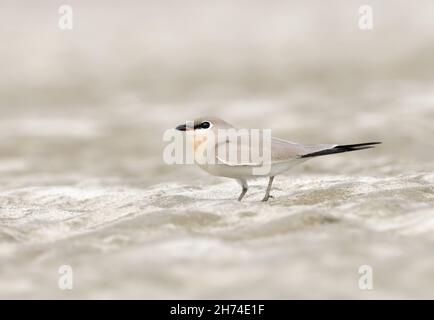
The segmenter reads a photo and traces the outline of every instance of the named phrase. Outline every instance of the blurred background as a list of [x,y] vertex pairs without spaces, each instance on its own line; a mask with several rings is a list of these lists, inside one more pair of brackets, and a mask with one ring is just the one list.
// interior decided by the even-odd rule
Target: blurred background
[[[434,3],[430,1],[292,1],[288,0],[152,1],[36,1],[2,1],[0,17],[0,287],[0,298],[398,298],[434,298],[434,291],[428,280],[433,278],[434,183]],[[208,176],[193,166],[168,166],[162,162],[163,131],[202,115],[216,115],[239,127],[272,128],[275,136],[298,142],[345,144],[381,140],[384,144],[374,150],[313,160],[276,180],[275,200],[266,205],[258,203],[267,182],[256,180],[244,203],[235,202],[240,187],[228,180]],[[373,265],[375,278],[374,290],[365,291],[358,289],[358,267],[363,264]],[[71,265],[74,271],[74,290],[58,289],[59,265]],[[373,30],[359,30],[359,6],[367,4],[373,8]],[[73,30],[59,30],[59,9],[65,3],[73,8]]]

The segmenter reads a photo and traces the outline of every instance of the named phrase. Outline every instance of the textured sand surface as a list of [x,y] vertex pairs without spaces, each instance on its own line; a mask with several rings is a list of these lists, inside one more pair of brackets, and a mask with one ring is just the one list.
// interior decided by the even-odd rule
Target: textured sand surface
[[[375,30],[362,33],[357,27],[357,1],[332,1],[334,5],[321,5],[316,1],[273,1],[265,6],[261,1],[222,1],[212,4],[202,1],[163,4],[158,1],[128,1],[122,4],[79,1],[74,5],[77,26],[70,33],[57,30],[57,8],[43,1],[31,10],[25,10],[14,1],[7,1],[1,14],[0,82],[0,298],[434,298],[434,147],[434,37],[433,1],[374,1]],[[214,114],[240,127],[271,128],[276,137],[307,143],[333,143],[344,144],[380,140],[384,143],[376,149],[311,160],[276,179],[272,193],[276,199],[260,203],[267,181],[254,180],[244,202],[236,202],[240,187],[232,180],[209,176],[193,166],[167,166],[162,159],[164,131],[196,116]],[[69,264],[74,270],[74,290],[58,289],[58,267]],[[371,265],[374,272],[374,290],[359,290],[359,266]]]

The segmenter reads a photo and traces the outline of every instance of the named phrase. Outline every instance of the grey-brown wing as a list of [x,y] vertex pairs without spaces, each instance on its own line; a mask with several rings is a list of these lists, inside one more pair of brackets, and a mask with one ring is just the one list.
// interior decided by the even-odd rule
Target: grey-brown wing
[[285,140],[277,138],[272,138],[271,148],[272,152],[272,160],[274,163],[279,162],[283,162],[293,160],[301,157],[308,154],[325,150],[330,149],[337,146],[334,144],[326,144],[306,145]]
[[234,140],[229,140],[216,144],[215,154],[218,162],[232,166],[260,166],[268,164],[271,162],[272,164],[277,163],[291,161],[302,157],[303,155],[335,147],[336,145],[323,144],[317,145],[305,145],[284,140],[276,138],[272,138],[269,142],[260,137],[256,143],[240,139]]

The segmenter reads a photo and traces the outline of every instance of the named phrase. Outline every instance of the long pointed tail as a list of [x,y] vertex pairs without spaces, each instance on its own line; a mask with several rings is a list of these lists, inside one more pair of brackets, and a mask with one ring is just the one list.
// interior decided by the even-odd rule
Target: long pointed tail
[[374,145],[379,144],[381,144],[381,142],[368,142],[370,143],[365,143],[346,145],[339,145],[329,149],[326,149],[311,153],[306,154],[301,156],[301,158],[304,158],[320,156],[339,153],[355,151],[366,149],[374,148]]

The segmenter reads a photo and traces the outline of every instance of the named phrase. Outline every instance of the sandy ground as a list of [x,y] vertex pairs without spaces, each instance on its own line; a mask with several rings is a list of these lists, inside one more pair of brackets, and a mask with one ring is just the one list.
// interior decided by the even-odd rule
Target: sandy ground
[[[433,298],[434,198],[434,89],[433,1],[373,1],[375,20],[373,31],[360,31],[357,27],[358,1],[332,1],[328,5],[310,1],[251,1],[187,2],[128,1],[122,4],[74,1],[75,28],[69,32],[57,29],[58,3],[44,0],[34,7],[7,0],[1,15],[0,105],[0,298],[372,298]],[[207,114],[217,115],[239,127],[272,128],[274,136],[300,142],[345,144],[379,140],[384,142],[377,149],[311,160],[275,180],[274,200],[260,203],[267,182],[263,178],[254,181],[244,202],[236,202],[240,187],[232,180],[209,176],[193,166],[169,166],[162,161],[163,133],[188,119]],[[59,266],[71,265],[74,277],[73,290],[59,290]],[[374,290],[360,290],[358,269],[362,265],[372,266]]]

